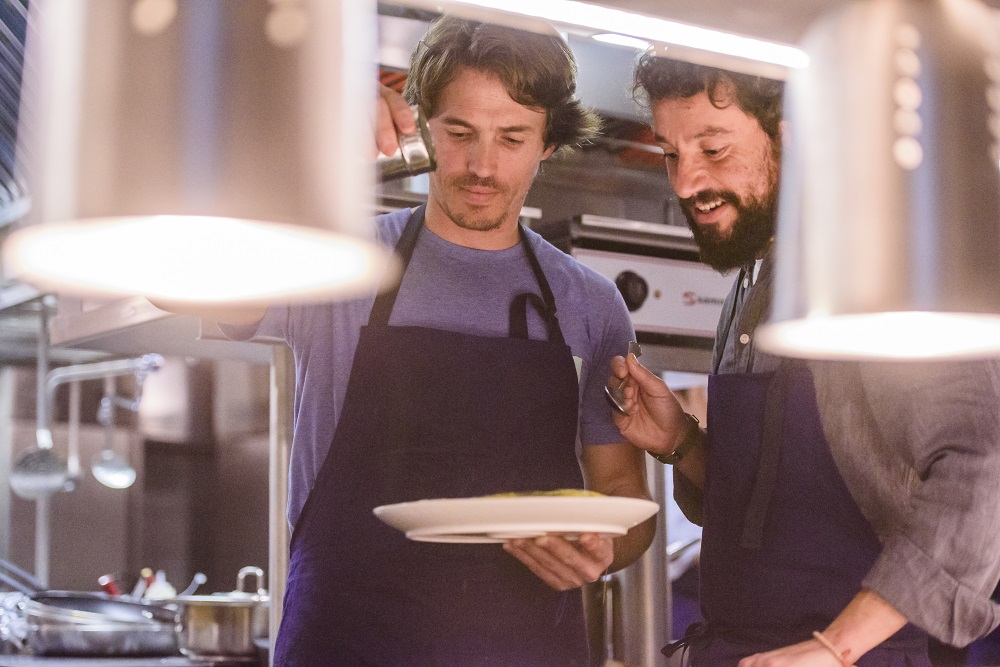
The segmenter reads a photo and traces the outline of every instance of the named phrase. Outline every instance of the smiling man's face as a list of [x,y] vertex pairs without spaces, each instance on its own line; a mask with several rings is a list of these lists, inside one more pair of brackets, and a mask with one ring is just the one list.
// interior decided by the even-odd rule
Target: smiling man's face
[[743,112],[727,95],[723,85],[714,105],[704,91],[688,98],[663,99],[652,102],[653,127],[657,143],[663,148],[669,179],[701,251],[701,259],[721,272],[744,265],[761,256],[767,248],[774,234],[779,165],[777,144],[764,132],[756,118]]

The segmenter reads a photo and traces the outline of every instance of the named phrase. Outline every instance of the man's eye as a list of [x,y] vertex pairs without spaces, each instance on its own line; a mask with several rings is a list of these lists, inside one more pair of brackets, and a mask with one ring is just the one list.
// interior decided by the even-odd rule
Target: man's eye
[[507,144],[514,146],[518,146],[524,144],[524,140],[519,138],[511,137],[506,137],[505,140]]
[[723,153],[724,148],[717,148],[715,149],[704,149],[704,153],[709,156],[717,156]]
[[674,160],[678,159],[678,153],[674,152],[664,152],[664,156],[666,160]]
[[457,139],[463,139],[470,135],[468,132],[451,130],[452,131],[448,131],[448,135],[452,138]]

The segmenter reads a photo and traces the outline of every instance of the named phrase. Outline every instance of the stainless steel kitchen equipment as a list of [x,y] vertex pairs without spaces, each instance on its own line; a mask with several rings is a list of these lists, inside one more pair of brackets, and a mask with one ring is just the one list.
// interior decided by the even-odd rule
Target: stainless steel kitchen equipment
[[175,619],[176,613],[173,608],[114,597],[98,592],[53,591],[41,590],[37,579],[10,563],[0,560],[0,580],[18,592],[3,594],[0,606],[0,625],[3,639],[22,652],[37,656],[121,657],[173,655],[178,653]]
[[[49,519],[50,515],[49,496],[57,490],[72,491],[76,479],[69,473],[79,474],[78,453],[71,451],[74,463],[73,470],[63,464],[59,476],[51,466],[47,469],[51,479],[42,476],[33,457],[39,452],[51,452],[53,442],[50,418],[55,391],[61,384],[111,376],[133,374],[139,379],[163,366],[163,358],[157,354],[147,354],[135,359],[117,360],[61,367],[42,374],[43,365],[47,369],[47,354],[42,354],[41,350],[48,347],[47,327],[39,338],[40,354],[36,412],[38,449],[31,452],[20,460],[11,481],[11,487],[17,494],[36,501],[35,560],[35,575],[44,585],[48,584],[50,549]],[[40,478],[46,484],[52,484],[58,478],[63,482],[58,489],[40,484]],[[48,317],[41,318],[44,327]]]
[[[623,391],[625,380],[614,383],[615,387],[610,384],[605,386],[605,392],[608,399],[614,409],[623,414],[628,414],[623,406],[625,398]],[[634,355],[637,359],[641,354],[641,347],[636,341],[631,341],[628,346],[627,354]]]
[[391,156],[380,155],[376,160],[377,178],[382,182],[410,176],[414,176],[431,171],[436,167],[435,153],[426,120],[418,107],[414,106],[413,111],[414,120],[416,124],[416,132],[412,134],[397,134],[399,149]]
[[119,489],[127,488],[133,484],[136,478],[136,471],[113,448],[114,407],[119,406],[134,413],[138,411],[142,397],[142,389],[146,372],[135,373],[136,386],[135,393],[131,400],[117,395],[115,376],[105,376],[104,381],[104,395],[101,399],[97,417],[98,423],[105,427],[105,447],[94,459],[91,466],[91,472],[100,483],[110,488]]
[[[236,590],[230,593],[219,593],[208,595],[179,596],[173,600],[178,606],[178,632],[179,648],[184,655],[196,658],[257,660],[259,640],[268,638],[268,620],[270,599],[263,587],[264,573],[259,567],[248,566],[241,569],[238,574]],[[256,592],[246,591],[246,578],[251,575],[255,576]]]
[[53,443],[48,421],[48,412],[49,404],[46,383],[46,379],[49,372],[49,353],[48,310],[43,303],[39,319],[38,352],[36,362],[37,373],[36,386],[36,428],[37,446],[22,455],[12,468],[10,482],[12,490],[20,497],[38,501],[39,515],[45,514],[41,508],[47,505],[47,497],[61,490],[69,477],[68,464],[53,452]]

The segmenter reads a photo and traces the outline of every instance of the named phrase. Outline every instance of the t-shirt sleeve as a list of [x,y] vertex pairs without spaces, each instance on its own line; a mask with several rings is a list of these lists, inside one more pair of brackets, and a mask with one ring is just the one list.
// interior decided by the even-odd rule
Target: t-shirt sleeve
[[219,324],[220,330],[231,340],[244,342],[248,341],[261,342],[289,341],[289,323],[291,315],[289,306],[270,306],[266,311],[262,319],[257,324],[243,325],[237,325]]
[[604,391],[610,371],[612,358],[617,355],[625,355],[628,350],[628,342],[636,340],[630,316],[623,299],[614,284],[602,277],[599,281],[595,281],[590,291],[589,314],[594,345],[589,370],[586,376],[582,394],[580,440],[583,445],[599,445],[625,442],[624,438],[612,420],[611,408]]

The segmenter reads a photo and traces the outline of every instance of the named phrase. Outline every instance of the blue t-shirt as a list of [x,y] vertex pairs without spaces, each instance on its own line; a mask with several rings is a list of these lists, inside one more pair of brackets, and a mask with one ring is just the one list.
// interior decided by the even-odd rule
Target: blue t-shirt
[[[293,442],[290,460],[288,520],[294,525],[328,451],[339,419],[361,327],[367,323],[375,294],[357,299],[328,303],[271,307],[257,327],[222,327],[230,337],[239,339],[260,338],[285,340],[293,350],[296,368]],[[477,250],[449,243],[424,227],[420,235],[388,323],[393,326],[421,326],[484,336],[507,337],[510,301],[519,293],[540,291],[521,244],[501,251]],[[576,446],[616,443],[624,441],[613,421],[603,391],[610,369],[610,358],[625,353],[634,335],[627,307],[614,284],[528,230],[527,235],[554,294],[561,331],[576,360],[580,378],[580,417]],[[377,234],[381,243],[393,248],[410,216],[409,208],[376,218]],[[548,336],[542,318],[529,307],[529,337],[543,340]]]

